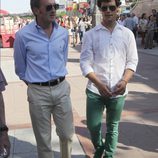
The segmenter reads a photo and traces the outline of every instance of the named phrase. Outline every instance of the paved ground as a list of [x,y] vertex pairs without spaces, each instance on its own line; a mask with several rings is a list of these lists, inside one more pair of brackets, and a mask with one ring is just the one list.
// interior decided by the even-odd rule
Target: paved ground
[[[138,39],[139,63],[137,73],[128,86],[130,92],[126,100],[126,104],[122,115],[122,119],[120,125],[120,133],[118,146],[115,158],[157,158],[158,152],[158,113],[158,83],[157,85],[158,77],[158,46],[150,50],[146,49],[146,51],[139,46],[139,41]],[[9,84],[4,94],[6,109],[7,123],[10,128],[9,134],[12,146],[10,158],[37,158],[36,149],[36,143],[32,131],[30,119],[28,111],[28,106],[26,92],[26,86],[17,77],[14,73],[13,53],[13,49],[1,49],[1,62],[0,64],[4,72]],[[87,80],[82,75],[79,67],[80,45],[73,48],[70,45],[68,68],[69,73],[67,79],[71,85],[71,96],[72,100],[75,124],[76,132],[74,139],[72,155],[73,158],[83,158],[87,157],[92,158],[92,154],[94,150],[89,138],[89,134],[86,127],[85,114],[85,88]],[[58,138],[55,133],[55,128],[53,123],[52,127],[53,145],[55,153],[55,158],[59,158],[59,149]],[[106,133],[104,129],[102,133]],[[103,127],[105,127],[104,123]]]

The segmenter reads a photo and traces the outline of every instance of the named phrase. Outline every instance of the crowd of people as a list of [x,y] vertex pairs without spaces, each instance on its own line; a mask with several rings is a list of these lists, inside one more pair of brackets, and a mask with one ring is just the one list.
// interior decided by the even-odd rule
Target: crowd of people
[[[157,13],[156,9],[152,9],[152,10],[151,14],[147,15],[146,13],[141,13],[143,14],[139,17],[134,13],[119,14],[117,17],[117,21],[119,24],[124,26],[131,30],[134,34],[135,38],[141,38],[141,46],[145,49],[149,48],[150,49],[158,45],[158,11]],[[69,16],[57,17],[56,19],[59,24],[69,30],[69,43],[74,45],[75,46],[77,44],[82,44],[82,40],[84,33],[92,28],[92,16],[85,16],[85,15],[81,17],[74,16],[70,17]],[[79,42],[78,40],[79,38]]]
[[[142,13],[141,17],[137,17],[134,13],[130,14],[131,13],[125,14],[121,14],[119,18],[118,19],[118,23],[128,28],[134,33],[135,37],[140,36],[141,38],[141,44],[144,49],[148,49],[147,48],[151,49],[158,44],[158,12],[154,9],[152,9],[152,11],[150,15],[145,14],[147,13]],[[155,42],[155,45],[154,44]]]
[[[157,46],[158,42],[158,12],[154,9],[152,9],[152,11],[150,15],[145,14],[147,13],[142,13],[142,14],[139,18],[135,13],[131,13],[121,14],[117,16],[117,21],[119,24],[124,26],[131,30],[134,34],[135,38],[141,38],[141,46],[145,49],[149,48],[150,49],[151,49],[156,46]],[[66,16],[62,17],[57,17],[57,19],[56,19],[59,24],[69,30],[69,43],[74,45],[75,46],[77,44],[82,44],[82,40],[84,33],[92,28],[92,16],[85,16],[79,17],[75,16],[69,17],[70,16]]]
[[75,16],[69,17],[70,16],[65,16],[63,17],[57,17],[56,19],[58,24],[67,29],[69,33],[69,43],[74,45],[78,44],[82,44],[82,39],[85,32],[89,30],[92,26],[92,17],[90,16],[85,16],[79,17]]

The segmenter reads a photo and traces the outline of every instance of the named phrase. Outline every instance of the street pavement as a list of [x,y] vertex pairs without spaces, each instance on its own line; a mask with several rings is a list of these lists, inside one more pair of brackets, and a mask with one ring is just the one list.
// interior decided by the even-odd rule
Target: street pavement
[[[135,75],[128,85],[129,93],[127,97],[119,129],[119,137],[117,150],[114,158],[158,158],[158,85],[157,83],[158,79],[158,46],[156,46],[152,49],[142,49],[137,39],[139,56],[139,63],[137,71]],[[29,113],[26,93],[27,89],[26,85],[18,79],[14,72],[13,49],[11,48],[4,48],[0,50],[1,63],[0,64],[8,82],[4,96],[6,112],[7,125],[9,126],[9,134],[12,148],[11,149],[11,154],[10,158],[37,158],[36,144],[32,129]],[[72,154],[72,158],[92,158],[94,150],[90,140],[89,132],[86,127],[86,101],[85,90],[87,79],[82,76],[79,65],[80,52],[81,46],[72,47],[70,44],[69,51],[68,62],[67,67],[69,74],[67,75],[67,79],[71,86],[71,95],[75,126],[76,131],[75,131]],[[55,158],[59,158],[60,153],[58,139],[56,135],[54,123],[52,123],[52,129],[53,149],[55,154]],[[105,134],[106,125],[105,124],[105,115],[103,121],[103,134]]]

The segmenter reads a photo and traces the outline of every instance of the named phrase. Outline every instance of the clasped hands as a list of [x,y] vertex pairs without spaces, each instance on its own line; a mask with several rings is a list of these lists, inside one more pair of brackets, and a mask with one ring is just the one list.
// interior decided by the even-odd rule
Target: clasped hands
[[108,98],[106,97],[110,98],[108,97],[114,97],[115,96],[124,94],[126,88],[127,82],[123,81],[125,80],[120,80],[115,87],[113,92],[108,88],[109,87],[104,84],[99,84],[97,87],[101,95],[102,96]]

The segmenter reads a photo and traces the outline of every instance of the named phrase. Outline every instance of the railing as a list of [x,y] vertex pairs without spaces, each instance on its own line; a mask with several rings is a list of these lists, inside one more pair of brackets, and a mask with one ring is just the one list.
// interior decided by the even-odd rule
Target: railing
[[141,0],[136,0],[135,4],[131,10],[131,11],[135,9],[138,4],[139,4]]

